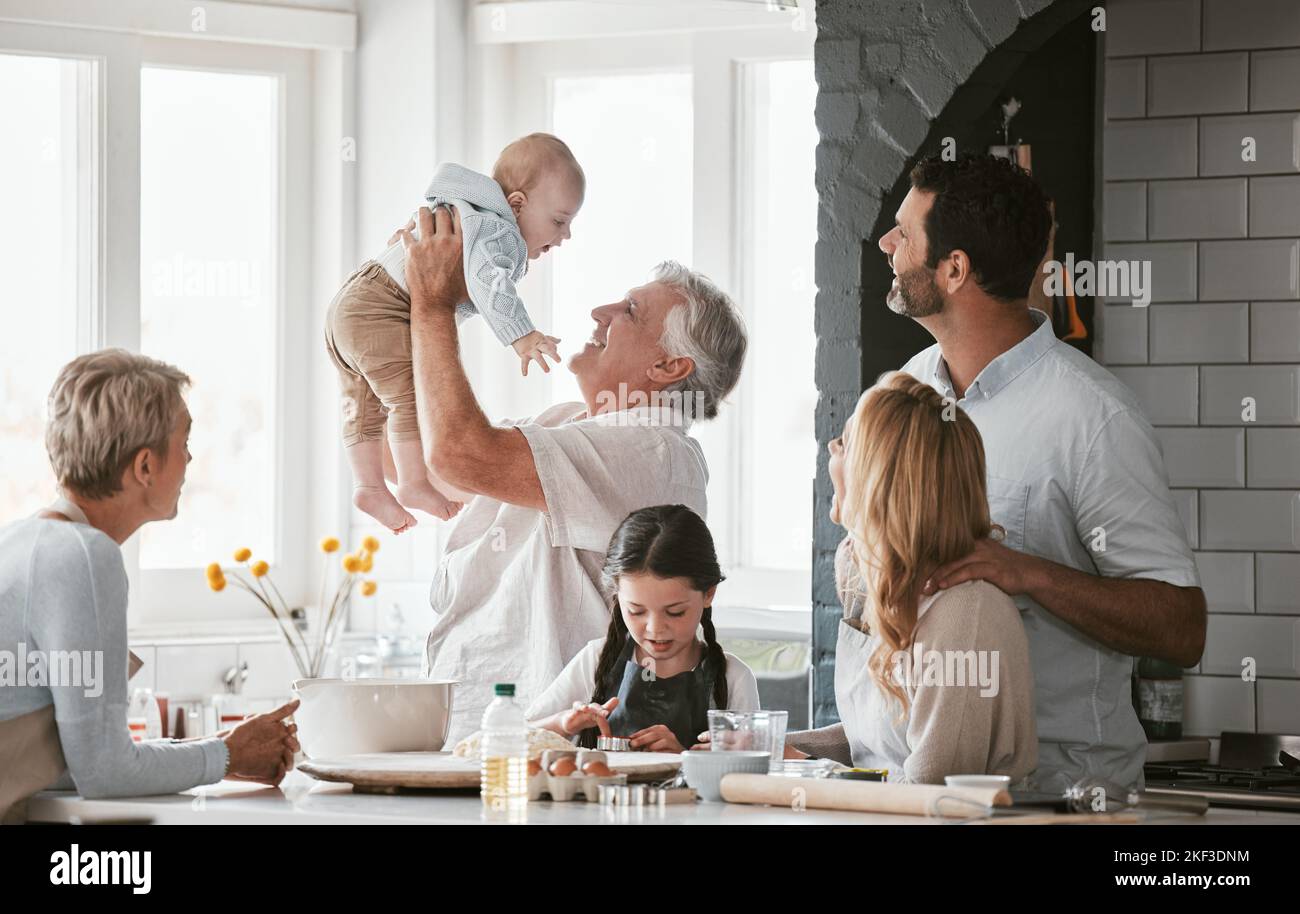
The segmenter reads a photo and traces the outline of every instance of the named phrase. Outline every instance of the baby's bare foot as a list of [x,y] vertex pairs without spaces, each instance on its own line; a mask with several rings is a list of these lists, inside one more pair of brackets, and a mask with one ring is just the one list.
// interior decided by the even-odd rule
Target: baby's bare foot
[[364,512],[395,533],[400,533],[417,524],[416,519],[408,513],[386,487],[374,486],[355,486],[354,491],[353,502],[356,508]]
[[451,501],[425,480],[407,483],[399,483],[396,489],[397,502],[409,509],[417,509],[443,520],[448,520],[457,515],[463,506],[461,502]]

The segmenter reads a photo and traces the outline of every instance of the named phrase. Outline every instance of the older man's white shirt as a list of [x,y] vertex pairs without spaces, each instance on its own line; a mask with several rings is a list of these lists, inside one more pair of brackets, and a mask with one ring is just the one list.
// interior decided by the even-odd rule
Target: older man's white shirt
[[530,446],[548,511],[517,506],[479,495],[469,502],[454,523],[431,588],[430,603],[438,618],[427,640],[426,674],[435,678],[457,680],[449,743],[477,730],[495,682],[512,682],[522,706],[539,696],[585,644],[606,634],[610,614],[598,583],[605,552],[618,525],[634,510],[662,504],[684,504],[705,517],[708,472],[700,444],[688,434],[689,418],[667,407],[640,407],[588,417],[581,403],[562,403],[532,419],[497,423],[520,428]]

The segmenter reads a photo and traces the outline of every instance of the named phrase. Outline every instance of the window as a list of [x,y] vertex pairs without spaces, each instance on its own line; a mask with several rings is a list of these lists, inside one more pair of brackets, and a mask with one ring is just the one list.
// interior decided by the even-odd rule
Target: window
[[[321,47],[351,48],[350,19],[303,10],[266,25],[265,43],[252,44],[244,25],[224,17],[195,41],[191,18],[179,22],[158,5],[122,18],[107,13],[84,23],[71,8],[31,21],[0,22],[0,115],[6,127],[0,162],[0,312],[7,331],[0,335],[0,516],[6,521],[35,511],[55,493],[43,441],[45,399],[58,369],[77,354],[115,346],[172,362],[191,376],[192,453],[177,520],[147,526],[123,544],[132,629],[183,634],[271,625],[254,603],[209,591],[200,568],[246,545],[276,565],[276,583],[292,606],[314,600],[315,544],[320,530],[341,531],[332,499],[308,500],[311,485],[329,480],[334,451],[313,446],[316,356],[324,363],[313,299],[314,204],[340,199],[327,178],[314,189],[313,52],[301,48],[305,36]],[[336,282],[338,251],[324,250],[319,265]],[[286,213],[302,214],[286,232]]]
[[275,511],[278,333],[277,263],[279,79],[266,75],[145,67],[141,73],[141,214],[140,225],[141,351],[182,367],[193,381],[187,400],[193,419],[190,464],[179,517],[164,525],[148,525],[141,531],[140,568],[198,568],[231,552],[236,545],[249,547],[262,559],[276,561]]
[[[692,202],[692,79],[688,72],[558,77],[552,85],[554,132],[568,143],[586,173],[590,191],[573,228],[573,236],[551,259],[552,330],[548,331],[563,339],[568,353],[576,352],[592,332],[591,308],[621,299],[659,260],[674,259],[690,264],[692,249],[690,221],[682,219]],[[574,378],[568,371],[552,371],[553,401],[582,400]]]
[[94,199],[88,191],[94,172],[92,92],[94,65],[89,61],[5,54],[0,55],[0,123],[5,124],[5,141],[0,144],[0,200],[4,200],[0,229],[0,354],[0,514],[0,524],[31,513],[50,501],[57,491],[44,446],[45,402],[58,369],[77,354],[80,340],[90,332],[93,210],[80,202]]
[[753,497],[742,500],[741,543],[745,564],[760,568],[808,570],[811,562],[812,518],[808,511],[791,512],[790,504],[809,504],[817,458],[814,419],[816,403],[813,267],[817,212],[813,162],[817,136],[813,117],[816,89],[811,60],[755,63],[744,67],[744,189],[740,196],[743,245],[741,294],[747,306],[751,343],[743,379],[742,469],[748,493],[787,493],[789,497]]
[[[656,262],[671,257],[703,272],[736,297],[750,330],[750,349],[739,385],[716,419],[693,426],[710,468],[708,519],[728,581],[718,599],[724,605],[807,609],[810,597],[812,520],[809,504],[816,469],[813,252],[816,239],[814,84],[811,29],[799,31],[787,16],[773,29],[674,30],[664,34],[574,38],[543,39],[540,21],[525,41],[512,47],[514,80],[502,84],[518,113],[507,136],[484,133],[484,158],[490,162],[503,140],[534,130],[550,130],[569,143],[588,174],[588,195],[569,242],[546,258],[522,290],[537,323],[562,338],[561,354],[574,352],[592,331],[591,307],[616,300],[629,287],[643,282]],[[497,415],[527,415],[539,406],[530,391],[497,385],[492,393],[506,392]],[[552,372],[552,402],[578,398],[571,373]],[[508,109],[505,101],[488,99],[487,106]]]

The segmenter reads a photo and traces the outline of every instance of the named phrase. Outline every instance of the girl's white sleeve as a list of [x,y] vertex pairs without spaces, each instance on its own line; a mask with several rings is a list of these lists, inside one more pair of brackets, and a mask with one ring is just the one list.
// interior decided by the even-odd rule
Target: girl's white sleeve
[[527,708],[525,715],[530,725],[559,711],[568,710],[577,701],[587,702],[591,698],[595,685],[595,671],[605,639],[601,638],[590,642],[572,658],[559,675]]
[[732,653],[724,653],[727,663],[728,709],[738,711],[755,711],[761,709],[756,677],[747,665]]

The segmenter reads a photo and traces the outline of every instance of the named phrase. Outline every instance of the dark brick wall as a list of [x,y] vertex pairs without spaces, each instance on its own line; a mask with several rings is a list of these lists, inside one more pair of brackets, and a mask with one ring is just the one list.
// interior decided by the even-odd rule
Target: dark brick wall
[[843,532],[827,520],[832,491],[826,469],[826,443],[840,432],[866,382],[900,365],[933,340],[912,322],[891,314],[882,304],[893,275],[875,245],[906,191],[906,175],[919,153],[937,149],[942,136],[968,136],[1032,53],[1096,3],[1082,0],[820,0],[814,60],[819,91],[815,115],[820,135],[816,158],[816,183],[820,201],[815,273],[818,290],[815,310],[817,407],[818,471],[814,492],[813,620],[814,718],[816,726],[836,721],[833,680],[836,633],[841,612],[834,590],[833,555]]

